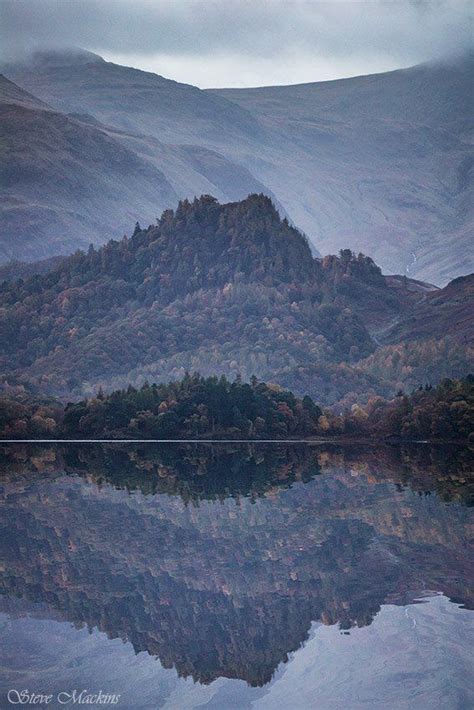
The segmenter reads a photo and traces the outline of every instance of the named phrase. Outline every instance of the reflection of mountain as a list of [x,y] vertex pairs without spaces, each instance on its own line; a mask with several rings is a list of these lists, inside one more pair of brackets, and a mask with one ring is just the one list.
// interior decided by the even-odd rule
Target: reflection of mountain
[[[180,465],[173,464],[173,449],[153,451],[144,458],[139,452],[78,449],[63,454],[51,448],[33,452],[21,462],[21,450],[8,473],[3,474],[5,503],[2,521],[3,593],[47,605],[63,618],[98,628],[112,636],[130,640],[136,651],[144,650],[159,657],[164,666],[206,683],[219,676],[242,678],[254,686],[267,682],[278,664],[305,640],[312,620],[349,627],[370,624],[383,602],[406,603],[425,590],[439,591],[467,605],[472,605],[468,581],[469,559],[465,544],[467,507],[442,503],[438,495],[425,496],[403,487],[411,467],[409,454],[374,452],[368,456],[355,452],[312,450],[287,451],[255,447],[221,455],[216,447],[206,456],[204,447],[183,452]],[[426,492],[437,488],[443,473],[433,459],[414,465],[415,488]],[[240,469],[255,470],[260,465],[265,473],[249,498],[245,482],[240,490],[228,490],[229,469],[237,480]],[[454,491],[466,473],[445,474],[445,490]],[[185,479],[194,493],[194,505],[188,505],[182,496]],[[206,500],[205,483],[210,478],[215,489],[210,498],[220,493],[220,500]],[[140,491],[124,491],[136,470]],[[218,488],[219,467],[225,483]],[[115,467],[119,488],[113,486]],[[310,480],[311,472],[323,472]],[[146,485],[147,477],[157,485]]]

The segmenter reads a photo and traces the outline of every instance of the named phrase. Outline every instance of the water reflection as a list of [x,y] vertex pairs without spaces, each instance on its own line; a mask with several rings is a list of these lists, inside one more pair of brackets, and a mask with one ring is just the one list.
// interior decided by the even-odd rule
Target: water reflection
[[[169,696],[169,672],[205,685],[224,678],[238,680],[239,705],[228,699],[229,707],[244,707],[244,702],[269,701],[272,690],[259,695],[272,679],[275,684],[289,657],[307,641],[305,655],[322,625],[344,643],[357,655],[361,650],[349,638],[385,618],[380,608],[417,609],[416,600],[430,596],[429,609],[442,598],[456,615],[473,606],[472,571],[468,547],[469,451],[457,449],[378,449],[295,446],[119,446],[74,446],[61,447],[4,447],[0,464],[3,505],[1,530],[3,637],[24,672],[31,672],[32,659],[24,649],[26,628],[38,649],[37,669],[41,680],[41,640],[46,638],[53,619],[58,629],[73,621],[76,639],[84,626],[94,631],[92,636],[129,642],[133,658],[159,658],[152,675],[160,681],[160,697]],[[110,681],[111,669],[101,664],[102,688]],[[302,649],[288,666],[288,673],[304,655]],[[10,664],[4,673],[9,684],[15,676]],[[136,702],[135,707],[157,707],[156,693],[150,705]],[[187,707],[181,690],[175,707]],[[381,652],[367,644],[367,658]],[[85,657],[102,656],[95,646]],[[244,691],[245,684],[262,691]],[[324,658],[313,660],[323,668]]]

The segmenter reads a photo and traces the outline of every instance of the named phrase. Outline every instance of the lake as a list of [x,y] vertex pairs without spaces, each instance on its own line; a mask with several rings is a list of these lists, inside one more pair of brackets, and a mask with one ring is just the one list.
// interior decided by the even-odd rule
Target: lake
[[68,706],[183,709],[340,710],[366,708],[463,710],[473,706],[472,667],[474,577],[469,543],[472,536],[472,451],[459,447],[334,446],[298,444],[143,444],[2,445],[0,449],[1,518],[0,645],[0,708],[21,702],[52,708]]

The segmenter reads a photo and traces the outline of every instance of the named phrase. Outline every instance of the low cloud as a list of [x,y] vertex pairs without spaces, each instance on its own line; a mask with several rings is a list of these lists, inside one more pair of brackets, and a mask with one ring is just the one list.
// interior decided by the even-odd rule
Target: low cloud
[[271,84],[327,79],[396,68],[463,51],[468,47],[472,36],[472,3],[463,1],[379,0],[361,2],[346,0],[326,2],[291,0],[136,0],[132,3],[127,0],[0,0],[0,38],[3,60],[38,47],[80,46],[97,52],[107,59],[155,71],[177,79],[202,86],[233,86]]

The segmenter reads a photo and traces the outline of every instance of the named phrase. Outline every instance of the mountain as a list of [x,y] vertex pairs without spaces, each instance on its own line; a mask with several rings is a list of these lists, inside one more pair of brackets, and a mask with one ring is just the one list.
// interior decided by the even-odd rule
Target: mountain
[[427,64],[388,73],[327,82],[291,86],[216,91],[218,95],[233,101],[247,110],[268,128],[282,133],[299,151],[293,155],[301,175],[286,177],[291,195],[284,194],[266,172],[259,174],[276,193],[298,225],[311,235],[322,253],[347,246],[371,254],[384,270],[406,274],[443,284],[454,277],[473,271],[473,258],[470,240],[473,226],[472,79],[474,68],[473,54],[451,62]]
[[[101,122],[126,132],[145,134],[167,144],[185,144],[213,151],[260,183],[260,190],[276,198],[293,222],[306,233],[322,254],[348,247],[372,255],[386,272],[400,273],[443,285],[453,278],[473,271],[470,237],[472,230],[472,147],[471,136],[473,55],[465,55],[455,61],[429,64],[383,74],[294,86],[204,91],[150,73],[106,62],[95,54],[63,51],[38,53],[32,60],[4,67],[5,74],[26,89],[63,112],[87,112]],[[244,195],[221,195],[208,188],[201,189],[222,199],[238,199]]]
[[3,226],[0,248],[3,260],[18,258],[31,260],[69,252],[97,241],[111,226],[115,231],[153,205],[164,205],[177,196],[172,187],[161,172],[97,128],[57,112],[29,96],[0,76],[0,103],[2,158],[1,179],[3,188],[0,206]]
[[124,131],[154,136],[162,142],[203,145],[214,149],[228,144],[253,146],[255,141],[261,140],[265,133],[258,122],[247,110],[224,98],[152,73],[107,62],[97,55],[79,50],[37,52],[23,62],[4,66],[3,70],[6,76],[65,113],[76,112],[89,113],[104,124],[112,125]]
[[16,105],[31,109],[44,110],[51,110],[51,108],[46,104],[22,89],[2,75],[0,75],[0,100],[1,104]]
[[389,328],[384,337],[385,342],[415,341],[430,337],[435,333],[459,337],[467,344],[474,345],[474,333],[472,327],[473,319],[472,306],[474,298],[474,274],[455,279],[443,289],[429,292],[412,309],[409,316]]
[[13,280],[21,278],[24,279],[36,274],[41,274],[46,273],[61,263],[63,257],[59,256],[54,257],[50,257],[43,260],[33,262],[29,262],[13,260],[0,265],[0,282],[3,281]]
[[[141,231],[138,225],[133,236],[64,259],[46,273],[0,284],[0,326],[3,333],[0,368],[9,381],[26,380],[44,392],[65,397],[92,394],[100,385],[109,390],[130,383],[137,385],[180,378],[188,371],[200,371],[203,375],[250,376],[281,384],[297,394],[309,394],[320,403],[352,403],[375,393],[389,394],[397,387],[422,383],[429,363],[432,383],[445,376],[464,376],[469,370],[469,337],[472,333],[472,307],[465,320],[447,334],[444,325],[450,314],[444,309],[442,320],[434,316],[445,293],[455,285],[443,290],[402,277],[385,277],[371,259],[344,249],[338,257],[313,258],[306,238],[279,215],[268,196],[253,194],[243,201],[221,205],[212,196],[181,202],[175,212],[167,209],[157,225]],[[421,343],[401,342],[408,351],[390,360],[402,371],[392,378],[371,372],[370,359],[394,347],[396,328],[409,329],[411,314],[423,307],[427,323]],[[458,298],[472,299],[471,279],[464,279],[457,297],[444,300],[458,313]],[[411,369],[404,370],[409,353]],[[380,361],[374,360],[373,368],[380,370]]]
[[73,252],[76,248],[86,248],[91,243],[103,243],[113,236],[122,233],[139,218],[152,222],[159,213],[182,197],[212,192],[222,199],[239,199],[252,192],[264,189],[260,182],[254,179],[244,167],[234,165],[224,157],[208,149],[194,146],[171,146],[162,144],[153,137],[136,135],[106,126],[85,113],[67,114],[57,111],[0,75],[1,151],[2,155],[0,212],[3,228],[0,237],[0,260],[36,260]]

